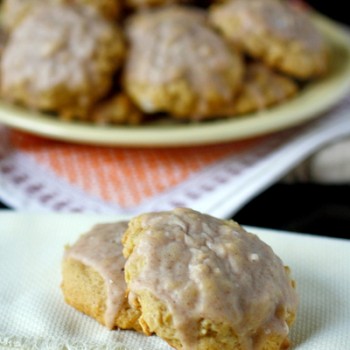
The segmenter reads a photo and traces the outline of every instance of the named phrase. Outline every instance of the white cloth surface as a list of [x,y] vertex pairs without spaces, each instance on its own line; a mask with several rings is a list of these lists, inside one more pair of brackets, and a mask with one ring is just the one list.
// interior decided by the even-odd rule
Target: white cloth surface
[[[0,219],[0,348],[33,349],[73,349],[154,350],[170,350],[169,346],[155,336],[149,337],[143,336],[130,331],[109,331],[94,320],[80,313],[64,303],[60,287],[60,264],[65,244],[73,243],[79,235],[89,229],[96,223],[116,221],[126,218],[109,215],[55,214],[23,214],[2,212]],[[343,350],[350,349],[350,276],[349,272],[350,258],[350,241],[299,234],[247,227],[248,230],[259,235],[262,240],[271,245],[274,250],[291,269],[300,297],[300,304],[296,322],[291,333],[292,349],[305,350]]]

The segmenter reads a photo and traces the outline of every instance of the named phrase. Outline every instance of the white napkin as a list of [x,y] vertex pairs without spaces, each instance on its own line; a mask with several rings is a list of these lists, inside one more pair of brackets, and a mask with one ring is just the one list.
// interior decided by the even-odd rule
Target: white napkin
[[[74,242],[80,234],[90,229],[93,224],[120,220],[125,218],[113,216],[85,216],[77,214],[39,214],[35,215],[12,213],[0,213],[0,348],[51,349],[71,349],[158,350],[167,350],[172,349],[156,336],[148,337],[129,331],[110,331],[93,320],[65,304],[60,288],[61,277],[60,264],[65,244]],[[291,267],[293,275],[296,280],[301,302],[296,323],[292,330],[292,349],[305,350],[341,350],[350,349],[350,276],[348,268],[350,264],[350,241],[335,239],[314,237],[307,235],[276,232],[254,228],[246,228],[258,235],[273,248],[283,261]]]

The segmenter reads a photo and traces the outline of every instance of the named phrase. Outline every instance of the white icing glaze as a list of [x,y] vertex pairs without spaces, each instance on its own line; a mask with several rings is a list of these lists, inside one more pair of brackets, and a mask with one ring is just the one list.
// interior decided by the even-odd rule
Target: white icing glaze
[[[134,81],[156,86],[169,84],[180,79],[184,80],[197,95],[203,97],[214,90],[226,100],[231,100],[235,91],[236,85],[242,77],[242,65],[241,58],[237,53],[230,49],[222,38],[206,24],[205,14],[201,9],[174,7],[168,9],[142,13],[134,17],[129,23],[127,28],[131,49],[127,62],[126,75],[130,85]],[[236,77],[232,79],[232,72],[235,68],[237,72]],[[231,73],[231,82],[227,75]]]
[[269,0],[232,0],[214,9],[213,14],[214,23],[220,26],[220,19],[223,18],[227,20],[232,16],[241,21],[242,29],[236,33],[232,33],[233,37],[241,35],[241,40],[244,40],[242,34],[251,32],[254,33],[265,33],[286,41],[292,41],[301,45],[307,50],[317,52],[324,49],[325,45],[324,38],[314,25],[307,14],[302,10],[291,5],[287,1]]
[[224,221],[186,209],[179,208],[171,212],[152,213],[141,216],[141,222],[144,232],[126,264],[126,268],[137,261],[143,261],[141,272],[137,277],[131,280],[129,303],[134,302],[140,292],[147,290],[165,305],[172,315],[173,323],[184,350],[195,349],[197,327],[200,320],[207,319],[214,322],[230,324],[239,338],[242,349],[258,349],[271,332],[285,337],[288,333],[286,318],[286,312],[295,312],[297,301],[296,293],[280,258],[275,255],[272,249],[255,235],[247,232],[235,222]]
[[4,53],[1,65],[2,77],[2,84],[5,89],[11,89],[11,86],[22,86],[34,94],[49,91],[56,88],[67,87],[73,91],[81,89],[81,98],[80,105],[86,105],[88,96],[85,94],[101,94],[100,89],[105,89],[105,84],[101,82],[109,72],[114,64],[109,67],[105,67],[106,72],[102,73],[99,66],[102,62],[97,62],[99,46],[101,42],[122,40],[113,26],[89,7],[67,6],[56,4],[51,4],[47,6],[37,6],[21,23],[13,32]]
[[96,225],[92,230],[80,237],[78,241],[65,252],[65,259],[73,259],[80,262],[85,265],[90,267],[99,273],[104,280],[107,294],[105,316],[104,314],[105,323],[108,328],[114,328],[115,324],[115,319],[119,312],[125,299],[126,285],[124,278],[124,267],[125,261],[122,250],[121,238],[127,227],[127,222],[112,223]]

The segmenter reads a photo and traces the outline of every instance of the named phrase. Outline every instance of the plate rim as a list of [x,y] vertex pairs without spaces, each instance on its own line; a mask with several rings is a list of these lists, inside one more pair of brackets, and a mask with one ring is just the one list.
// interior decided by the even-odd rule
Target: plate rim
[[[42,113],[30,112],[24,108],[0,102],[0,123],[12,128],[54,140],[99,146],[157,147],[170,147],[208,145],[234,141],[264,135],[296,126],[318,117],[342,100],[350,90],[350,36],[340,24],[318,13],[313,13],[312,18],[330,41],[343,49],[349,59],[344,61],[342,70],[310,85],[305,91],[283,104],[274,106],[264,111],[247,114],[231,118],[186,124],[123,126],[102,126],[77,122],[67,122]],[[328,92],[320,101],[316,99],[323,93]],[[305,99],[308,104],[300,105]],[[301,111],[296,111],[302,106]]]

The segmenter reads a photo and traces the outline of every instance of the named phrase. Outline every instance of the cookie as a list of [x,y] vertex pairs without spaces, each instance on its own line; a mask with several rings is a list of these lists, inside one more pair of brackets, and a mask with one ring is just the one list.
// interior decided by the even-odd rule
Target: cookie
[[232,220],[223,220],[186,208],[178,208],[171,211],[144,213],[130,220],[129,226],[122,238],[123,252],[127,260],[125,267],[125,277],[128,287],[128,298],[131,305],[140,311],[141,315],[139,321],[145,334],[156,334],[178,350],[228,350],[251,349],[278,350],[288,346],[288,333],[296,315],[298,300],[294,282],[290,276],[289,270],[275,253],[270,246]]
[[59,3],[71,5],[71,4],[86,5],[96,10],[107,18],[110,19],[115,19],[121,14],[122,8],[119,0],[45,0],[45,3],[41,0],[4,0],[1,5],[1,16],[4,27],[8,30],[13,30],[25,17],[29,13],[38,6],[49,4],[55,4]]
[[247,65],[242,88],[237,97],[230,106],[226,106],[221,113],[222,116],[234,116],[243,115],[249,113],[263,111],[270,107],[281,104],[292,98],[294,96],[299,92],[299,85],[294,80],[289,77],[276,72],[260,62],[250,62]]
[[7,43],[8,39],[8,34],[6,30],[5,31],[3,27],[0,22],[0,61],[3,53],[3,51]]
[[96,104],[91,111],[89,120],[95,123],[100,124],[106,124],[129,125],[138,125],[145,120],[145,116],[136,106],[129,97],[123,92],[119,92]]
[[205,12],[200,9],[181,6],[171,6],[160,9],[138,13],[129,20],[126,29],[129,42],[129,50],[125,65],[123,82],[125,89],[135,103],[146,113],[156,113],[165,112],[175,118],[186,120],[196,120],[214,117],[222,105],[232,100],[240,87],[243,79],[244,65],[241,55],[227,44],[207,23]]
[[121,16],[123,8],[122,3],[124,2],[120,0],[59,0],[59,1],[81,5],[85,5],[90,7],[96,10],[101,14],[107,18],[112,20],[121,17]]
[[124,41],[120,30],[96,12],[91,10],[84,6],[52,5],[39,6],[28,14],[12,33],[3,53],[1,65],[1,91],[3,99],[20,104],[31,109],[52,112],[65,116],[72,116],[83,117],[87,115],[90,108],[108,92],[111,86],[114,72],[121,66],[125,51]]
[[162,6],[167,6],[177,4],[184,4],[192,2],[189,0],[126,0],[125,2],[127,6],[128,7],[132,9],[137,10],[148,8],[154,8]]
[[128,303],[125,295],[126,291],[126,284],[124,278],[124,268],[125,260],[122,253],[121,237],[127,227],[127,222],[117,222],[115,223],[99,224],[94,227],[88,232],[84,234],[71,246],[66,248],[62,264],[62,279],[61,288],[66,302],[76,309],[92,317],[105,326],[111,329],[116,328],[141,330],[138,322],[139,312],[131,307]]
[[299,8],[294,7],[288,1],[272,0],[230,0],[221,4],[213,5],[210,9],[210,19],[212,24],[233,44],[255,59],[263,61],[267,65],[295,78],[302,80],[314,79],[327,73],[329,66],[329,50],[327,42],[321,32],[314,24],[309,13]]
[[1,21],[4,28],[9,31],[15,28],[32,9],[36,6],[42,2],[39,0],[3,0],[0,5],[1,13]]

